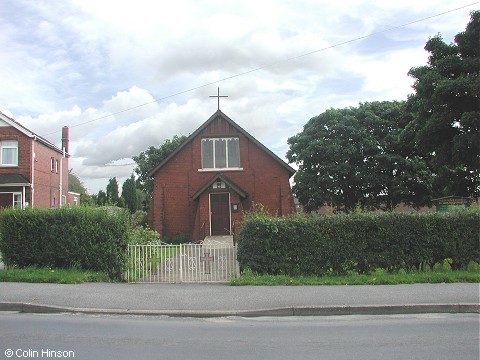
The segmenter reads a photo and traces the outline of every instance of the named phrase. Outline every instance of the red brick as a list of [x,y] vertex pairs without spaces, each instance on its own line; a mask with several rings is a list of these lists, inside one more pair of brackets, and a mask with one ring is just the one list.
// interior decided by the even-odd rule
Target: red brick
[[[25,201],[36,207],[59,207],[61,201],[60,188],[60,181],[62,184],[61,194],[65,196],[69,205],[68,186],[68,157],[64,157],[61,150],[52,146],[48,146],[37,138],[30,137],[13,126],[0,126],[0,141],[5,140],[18,140],[18,167],[0,167],[0,174],[21,174],[33,185],[26,192]],[[21,191],[21,189],[3,188],[2,191]],[[54,158],[54,166],[53,173],[51,170],[51,158]],[[55,167],[55,161],[58,161],[58,173]],[[15,120],[6,117],[7,122]],[[60,178],[62,172],[62,181]],[[34,162],[32,160],[34,154]]]
[[[240,204],[239,212],[231,212],[231,225],[233,233],[237,230],[244,211],[250,210],[253,202],[261,203],[269,210],[272,215],[289,215],[294,209],[289,179],[294,171],[286,165],[282,165],[281,160],[265,150],[255,142],[251,140],[251,136],[240,129],[235,128],[235,124],[224,118],[220,121],[213,117],[192,135],[177,153],[154,173],[154,189],[149,218],[150,226],[164,236],[173,236],[181,233],[194,241],[203,238],[203,234],[209,235],[210,226],[209,201],[208,190],[197,199],[193,201],[193,195],[219,173],[224,177],[244,190],[249,195],[243,201],[236,192],[230,189],[230,202]],[[206,136],[238,136],[240,143],[240,158],[242,171],[201,171],[201,139]]]

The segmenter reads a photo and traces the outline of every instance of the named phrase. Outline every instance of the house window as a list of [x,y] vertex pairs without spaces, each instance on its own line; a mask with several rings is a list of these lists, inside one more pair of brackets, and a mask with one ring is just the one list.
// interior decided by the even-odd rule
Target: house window
[[22,207],[22,194],[20,193],[13,193],[13,206],[16,207]]
[[0,142],[1,162],[1,166],[18,166],[18,141],[9,140],[7,141],[2,141]]
[[59,164],[58,160],[55,160],[55,173],[57,173],[58,175]]
[[52,156],[51,158],[50,167],[50,171],[53,173],[54,172],[54,168],[55,160]]
[[202,139],[202,169],[240,169],[240,161],[239,138],[208,138],[206,139]]

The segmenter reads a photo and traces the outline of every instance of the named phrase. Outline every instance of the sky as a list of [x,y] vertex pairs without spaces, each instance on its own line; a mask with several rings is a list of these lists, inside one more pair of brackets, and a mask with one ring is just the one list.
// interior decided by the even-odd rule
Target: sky
[[432,0],[335,1],[321,0],[177,0],[173,1],[155,0],[0,0],[0,110],[37,134],[60,146],[62,126],[70,127],[70,154],[69,167],[82,181],[91,195],[105,189],[109,178],[116,176],[120,187],[133,172],[135,165],[131,157],[174,136],[191,134],[217,110],[217,99],[209,97],[219,93],[229,97],[220,99],[220,109],[228,116],[285,161],[289,137],[301,132],[308,120],[331,108],[358,106],[359,102],[405,100],[412,92],[413,79],[408,76],[409,68],[427,65],[428,54],[423,48],[430,37],[440,34],[447,43],[453,42],[455,34],[465,30],[471,11],[479,9],[479,2]]

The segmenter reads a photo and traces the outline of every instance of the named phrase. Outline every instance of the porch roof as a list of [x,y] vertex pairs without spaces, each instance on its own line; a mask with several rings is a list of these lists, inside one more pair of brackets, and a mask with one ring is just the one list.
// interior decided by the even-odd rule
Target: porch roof
[[197,200],[200,196],[202,194],[217,181],[219,180],[224,182],[228,187],[234,191],[243,199],[247,198],[248,194],[240,187],[234,183],[222,174],[217,174],[211,178],[207,183],[194,194],[192,198],[193,200]]
[[0,174],[0,186],[4,187],[25,186],[30,186],[30,182],[22,175],[18,174]]

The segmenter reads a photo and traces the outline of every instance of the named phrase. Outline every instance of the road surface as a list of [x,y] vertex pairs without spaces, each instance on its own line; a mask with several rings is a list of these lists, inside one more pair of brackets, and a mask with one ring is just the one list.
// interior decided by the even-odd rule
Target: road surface
[[104,316],[61,314],[51,315],[25,314],[13,312],[0,312],[0,359],[39,358],[114,359],[341,359],[479,359],[479,314],[436,314],[381,316],[290,317],[272,318],[173,318],[158,316]]

